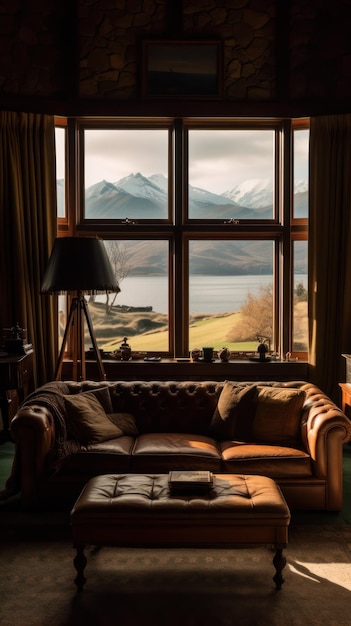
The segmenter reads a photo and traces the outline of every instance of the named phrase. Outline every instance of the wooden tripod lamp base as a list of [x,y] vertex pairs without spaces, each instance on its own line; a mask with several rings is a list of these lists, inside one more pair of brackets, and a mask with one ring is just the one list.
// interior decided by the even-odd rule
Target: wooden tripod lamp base
[[86,366],[84,332],[84,325],[86,320],[93,348],[93,352],[98,366],[99,376],[99,380],[106,380],[106,375],[100,353],[97,343],[87,303],[83,295],[81,294],[72,299],[68,320],[67,322],[54,376],[55,380],[60,380],[64,355],[66,346],[70,331],[72,331],[73,348],[72,355],[73,364],[72,379],[77,381],[86,379]]

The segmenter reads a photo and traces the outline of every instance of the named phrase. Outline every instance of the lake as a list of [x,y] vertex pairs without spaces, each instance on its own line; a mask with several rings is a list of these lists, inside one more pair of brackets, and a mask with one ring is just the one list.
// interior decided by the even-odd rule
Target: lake
[[[212,314],[239,310],[246,299],[249,292],[255,296],[259,294],[260,288],[272,282],[272,277],[268,275],[234,276],[215,276],[194,275],[190,276],[190,297],[189,310],[191,314],[200,313],[208,313]],[[168,281],[166,277],[128,277],[121,282],[121,290],[116,299],[116,304],[137,307],[151,306],[155,312],[168,313],[168,298],[167,285]],[[301,282],[307,290],[307,275],[295,275],[295,284]],[[105,296],[98,296],[97,300],[105,301]]]

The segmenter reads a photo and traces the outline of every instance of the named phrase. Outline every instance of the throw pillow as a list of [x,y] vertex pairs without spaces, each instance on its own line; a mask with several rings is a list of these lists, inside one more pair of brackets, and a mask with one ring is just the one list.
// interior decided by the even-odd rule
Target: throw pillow
[[75,395],[65,396],[65,404],[69,429],[75,439],[84,444],[91,444],[122,436],[123,434],[122,430],[109,419],[100,400],[101,396],[100,389],[88,392],[83,392]]
[[233,439],[236,435],[237,423],[246,419],[250,407],[253,399],[256,393],[256,385],[242,385],[228,381],[225,381],[210,425],[211,431],[221,438]]
[[252,440],[267,443],[286,445],[295,445],[299,435],[301,419],[301,414],[305,399],[305,392],[297,389],[257,386],[258,393],[255,401],[256,407],[251,432]]
[[112,413],[113,409],[109,387],[105,386],[106,387],[100,387],[87,391],[79,392],[83,395],[88,394],[93,394],[99,401],[102,405],[106,413]]
[[138,430],[135,419],[133,415],[129,413],[112,413],[107,415],[110,421],[122,431],[124,435],[137,436],[138,434]]

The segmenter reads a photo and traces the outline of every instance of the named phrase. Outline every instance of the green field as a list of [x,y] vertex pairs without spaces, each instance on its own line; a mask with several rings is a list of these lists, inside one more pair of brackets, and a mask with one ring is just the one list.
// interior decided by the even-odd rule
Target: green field
[[[93,325],[97,338],[98,346],[108,352],[117,351],[126,335],[133,351],[148,352],[168,352],[168,316],[154,311],[127,311],[115,308],[107,315],[104,304],[92,302],[89,307]],[[192,317],[189,330],[189,350],[210,346],[217,350],[225,346],[234,351],[252,351],[257,349],[257,340],[249,342],[229,342],[227,338],[241,319],[241,311],[214,315],[197,315]],[[307,336],[307,302],[298,302],[294,308],[294,318],[295,340],[301,340],[302,347]],[[61,317],[61,333],[63,332],[65,319]],[[89,345],[90,339],[86,330],[86,345]]]
[[[168,351],[168,319],[166,315],[153,312],[122,312],[118,310],[114,310],[107,316],[104,305],[99,303],[90,303],[89,308],[99,347],[107,351],[117,350],[126,335],[133,350],[140,351],[157,351],[164,352]],[[210,346],[217,350],[225,346],[232,350],[244,351],[249,350],[255,350],[258,342],[229,342],[226,338],[240,318],[241,312],[234,313],[218,315],[194,316],[189,329],[189,343],[190,349]]]
[[243,351],[255,350],[257,346],[257,341],[251,342],[229,342],[226,338],[241,318],[241,311],[233,313],[207,317],[198,320],[191,325],[189,329],[189,343],[190,349],[197,348],[201,348],[204,346],[210,346],[217,350],[225,346],[232,350]]
[[[225,346],[232,350],[255,350],[257,346],[257,341],[253,342],[237,343],[229,342],[225,339],[228,333],[238,321],[241,313],[234,313],[229,315],[217,316],[212,316],[199,319],[190,326],[189,333],[189,344],[190,350],[206,346],[210,346],[217,350]],[[138,337],[136,346],[138,350],[145,351],[162,351],[167,350],[168,334],[167,330],[146,334]],[[131,343],[133,338],[130,338]]]

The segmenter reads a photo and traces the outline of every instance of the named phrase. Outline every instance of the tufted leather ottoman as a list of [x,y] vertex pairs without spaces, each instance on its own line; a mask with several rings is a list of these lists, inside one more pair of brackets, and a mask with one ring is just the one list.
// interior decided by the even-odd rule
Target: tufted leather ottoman
[[179,546],[205,547],[239,547],[265,545],[273,545],[276,551],[273,560],[276,572],[273,578],[278,590],[284,582],[282,571],[286,563],[282,550],[288,545],[288,528],[290,520],[290,512],[278,485],[271,479],[263,476],[223,474],[215,475],[212,489],[202,494],[190,493],[182,495],[170,493],[167,474],[153,475],[119,474],[96,476],[87,483],[71,512],[71,521],[74,546],[77,552],[74,561],[77,572],[75,582],[80,592],[85,584],[84,570],[87,562],[84,552],[85,544],[102,545],[165,547]]

